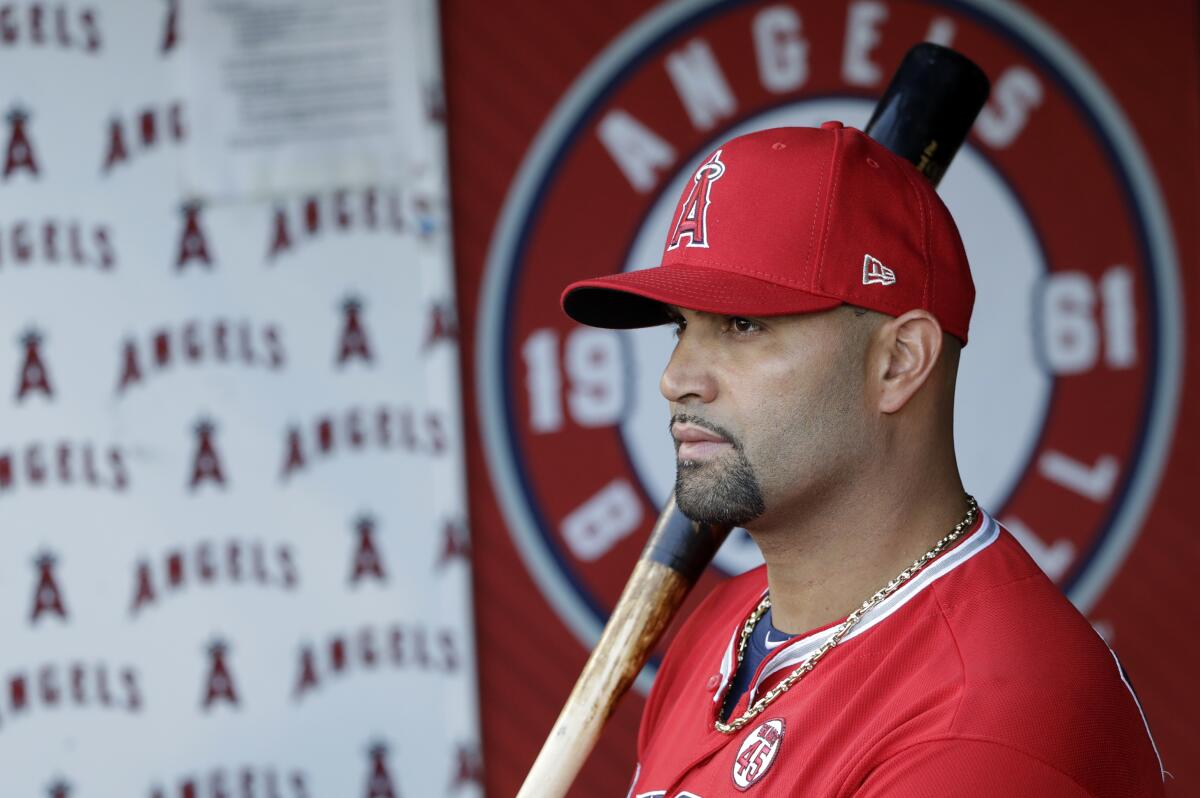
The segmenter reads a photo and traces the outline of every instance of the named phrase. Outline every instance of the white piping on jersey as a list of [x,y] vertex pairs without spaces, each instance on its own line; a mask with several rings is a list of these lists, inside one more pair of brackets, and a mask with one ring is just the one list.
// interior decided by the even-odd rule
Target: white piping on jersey
[[721,684],[715,692],[712,700],[716,704],[722,696],[725,687],[732,674],[735,660],[734,655],[735,647],[741,627],[736,627],[727,646],[721,662],[720,670]]
[[[633,791],[637,788],[637,783],[640,777],[641,769],[640,761],[638,761],[636,765],[634,776],[626,795],[625,798],[634,798]],[[644,795],[644,793],[636,797],[639,798]]]
[[1141,705],[1130,683],[1126,678],[1125,673],[1116,654],[1110,647],[1109,650],[1115,661],[1119,677],[1129,692],[1137,708],[1142,719],[1147,734],[1159,764],[1162,779],[1165,783],[1167,775],[1169,775],[1164,766],[1158,749]]
[[[892,615],[933,582],[950,572],[995,542],[999,538],[1000,527],[990,515],[980,509],[983,520],[979,529],[951,550],[928,565],[908,582],[865,614],[843,641],[857,637]],[[794,641],[775,655],[759,675],[749,690],[749,702],[753,704],[758,689],[767,678],[785,668],[794,668],[813,654],[839,628],[840,624]],[[739,626],[722,662],[722,681],[713,698],[714,703],[724,695],[726,683],[731,674],[735,643]]]

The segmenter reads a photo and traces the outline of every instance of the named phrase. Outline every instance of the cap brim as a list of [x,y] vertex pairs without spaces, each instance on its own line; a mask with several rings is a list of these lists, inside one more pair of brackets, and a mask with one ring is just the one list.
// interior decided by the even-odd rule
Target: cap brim
[[616,329],[629,329],[659,325],[670,321],[666,305],[718,314],[757,317],[807,313],[831,309],[844,303],[840,300],[823,296],[723,270],[695,266],[673,265],[623,273],[579,281],[567,286],[561,297],[562,308],[572,319],[591,326]]

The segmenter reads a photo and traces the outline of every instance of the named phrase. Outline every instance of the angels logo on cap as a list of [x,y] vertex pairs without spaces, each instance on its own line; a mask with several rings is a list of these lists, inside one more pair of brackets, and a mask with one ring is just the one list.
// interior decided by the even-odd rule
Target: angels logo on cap
[[707,247],[707,214],[711,200],[710,193],[713,183],[721,177],[726,168],[720,159],[722,150],[718,149],[696,172],[693,178],[693,183],[683,202],[667,246],[668,250],[676,249],[680,244],[682,238],[686,236],[688,240],[686,247]]

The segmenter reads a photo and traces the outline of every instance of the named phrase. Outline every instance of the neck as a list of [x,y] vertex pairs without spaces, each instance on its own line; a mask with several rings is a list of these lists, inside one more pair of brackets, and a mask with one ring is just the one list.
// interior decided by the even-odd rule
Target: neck
[[895,468],[891,474],[870,474],[849,482],[853,486],[813,497],[777,523],[753,526],[750,530],[766,561],[774,625],[783,632],[798,634],[839,621],[929,550],[962,519],[968,510],[958,472],[951,461],[950,469],[934,469],[942,478],[912,478],[916,471]]

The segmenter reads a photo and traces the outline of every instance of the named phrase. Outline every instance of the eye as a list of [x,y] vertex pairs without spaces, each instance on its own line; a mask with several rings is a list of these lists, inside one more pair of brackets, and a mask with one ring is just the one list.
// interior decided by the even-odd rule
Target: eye
[[730,317],[730,325],[731,329],[738,333],[746,334],[760,331],[762,328],[757,322],[741,317]]
[[675,338],[679,338],[686,328],[687,324],[686,320],[681,317],[672,317],[669,322],[672,326],[672,333]]

